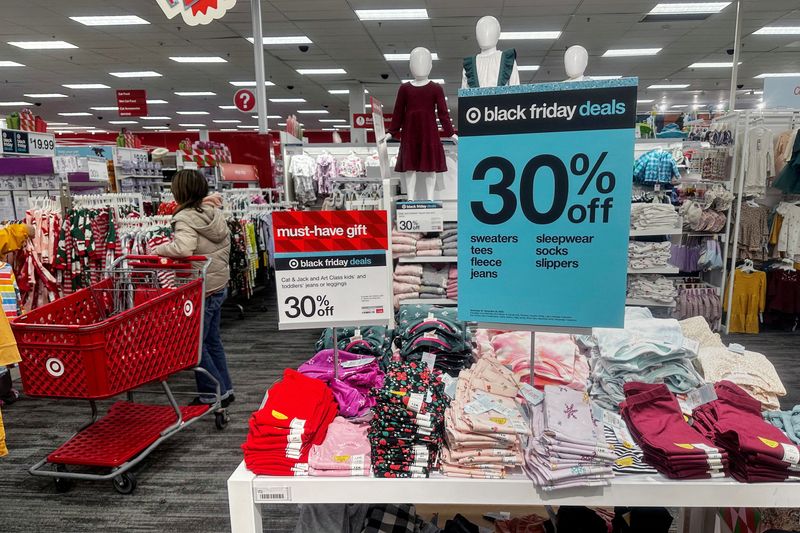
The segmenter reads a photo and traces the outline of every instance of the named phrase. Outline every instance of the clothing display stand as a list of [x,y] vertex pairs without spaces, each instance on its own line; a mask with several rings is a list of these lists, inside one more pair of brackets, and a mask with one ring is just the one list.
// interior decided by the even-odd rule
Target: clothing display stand
[[[730,282],[727,286],[723,285],[728,301],[732,301],[735,283],[734,273],[739,255],[740,220],[743,202],[745,201],[744,186],[747,176],[750,153],[748,149],[750,138],[751,127],[758,126],[766,127],[776,133],[786,129],[795,129],[800,127],[800,110],[757,110],[751,111],[735,112],[720,120],[735,120],[737,133],[741,134],[742,142],[737,142],[739,147],[736,151],[734,166],[735,189],[736,199],[733,208],[735,212],[735,224],[731,236],[732,245],[730,254],[727,258],[730,262],[729,274]],[[725,333],[729,334],[731,318],[729,312],[724,320]]]

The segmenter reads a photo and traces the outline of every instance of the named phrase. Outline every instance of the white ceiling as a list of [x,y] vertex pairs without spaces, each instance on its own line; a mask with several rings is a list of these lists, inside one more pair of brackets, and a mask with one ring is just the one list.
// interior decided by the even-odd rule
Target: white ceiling
[[[735,4],[703,21],[640,23],[641,19],[658,0],[411,0],[402,4],[389,0],[273,0],[262,2],[264,36],[307,35],[314,43],[303,54],[296,45],[266,47],[267,78],[277,85],[267,89],[269,97],[305,97],[308,104],[269,104],[269,114],[285,116],[299,108],[316,109],[326,107],[331,115],[301,116],[307,130],[321,128],[318,118],[348,118],[348,95],[328,95],[328,89],[346,88],[348,82],[359,81],[390,110],[401,79],[410,77],[407,62],[385,62],[383,53],[406,53],[418,45],[439,53],[430,77],[444,78],[452,114],[456,113],[462,58],[477,51],[473,29],[478,18],[489,13],[499,18],[504,31],[557,30],[564,32],[558,40],[526,41],[501,41],[500,47],[516,47],[519,65],[542,65],[538,72],[521,72],[523,83],[563,80],[563,51],[572,44],[581,44],[591,53],[587,75],[639,76],[641,88],[657,82],[691,83],[687,91],[640,91],[640,98],[667,99],[668,104],[713,104],[727,99],[730,69],[687,69],[693,61],[731,61],[725,50],[732,47],[735,16]],[[217,108],[230,103],[235,89],[228,81],[254,80],[253,48],[244,38],[251,36],[250,1],[242,0],[222,19],[205,26],[186,26],[179,17],[168,21],[154,0],[28,0],[21,2],[2,0],[0,7],[0,59],[23,63],[26,67],[0,68],[0,101],[33,100],[22,94],[62,92],[70,98],[37,100],[43,104],[34,110],[51,122],[63,122],[83,126],[107,126],[107,120],[118,120],[115,112],[93,112],[96,117],[59,117],[57,113],[89,111],[90,106],[116,106],[114,90],[69,90],[62,83],[103,83],[115,88],[144,88],[150,99],[165,99],[169,104],[150,107],[150,115],[169,116],[174,130],[179,122],[204,123],[216,130],[212,119],[241,119],[243,125],[256,125],[252,116]],[[800,25],[799,0],[743,0],[743,46],[739,79],[745,90],[762,88],[763,80],[753,78],[762,72],[800,71],[800,36],[750,35],[765,25]],[[426,7],[431,18],[423,21],[360,22],[353,9]],[[68,19],[72,16],[137,14],[151,25],[88,27]],[[5,44],[9,41],[60,39],[80,47],[67,50],[24,50]],[[657,48],[664,49],[655,57],[601,58],[609,48]],[[213,55],[225,57],[228,63],[180,64],[169,60],[169,56]],[[348,74],[331,76],[300,76],[295,68],[342,67]],[[118,79],[108,72],[153,70],[163,74],[162,78]],[[179,97],[174,91],[213,90],[215,97]],[[739,107],[754,107],[759,98],[742,91]],[[197,117],[178,116],[176,111],[206,110],[210,115]],[[142,121],[130,128],[161,125],[158,121]],[[696,100],[690,91],[703,91]]]

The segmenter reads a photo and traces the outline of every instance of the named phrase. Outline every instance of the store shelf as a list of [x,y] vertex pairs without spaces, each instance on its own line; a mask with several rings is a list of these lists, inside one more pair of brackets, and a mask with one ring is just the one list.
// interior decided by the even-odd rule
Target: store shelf
[[[609,507],[618,506],[717,507],[800,507],[800,492],[795,485],[784,483],[741,484],[731,479],[680,481],[670,480],[659,475],[636,475],[615,477],[609,487],[562,489],[550,492],[538,491],[524,474],[515,474],[505,479],[476,479],[448,478],[437,474],[427,479],[395,479],[360,477],[326,478],[257,476],[248,471],[243,461],[228,480],[229,496],[232,483],[242,483],[251,485],[250,497],[254,499],[253,503],[421,503],[439,505],[576,505]],[[286,498],[266,497],[282,491]]]
[[457,306],[457,300],[447,298],[427,299],[418,298],[416,299],[408,299],[400,301],[400,305],[425,305],[423,304],[446,306]]
[[434,257],[401,257],[398,259],[400,263],[457,263],[457,257],[453,256],[436,256]]
[[676,302],[667,303],[659,302],[647,299],[641,298],[626,298],[625,305],[629,306],[652,307],[662,307],[673,308],[677,306]]
[[679,268],[671,266],[667,266],[665,267],[659,267],[643,269],[634,269],[628,268],[628,274],[675,274],[679,273]]
[[629,233],[630,237],[647,236],[674,235],[683,233],[682,226],[676,227],[658,227],[642,229],[631,229]]

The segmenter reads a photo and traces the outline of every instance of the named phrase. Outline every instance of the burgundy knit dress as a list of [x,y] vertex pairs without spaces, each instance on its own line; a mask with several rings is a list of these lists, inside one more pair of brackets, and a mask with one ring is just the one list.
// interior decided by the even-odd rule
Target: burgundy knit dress
[[445,156],[436,121],[437,114],[445,135],[450,138],[454,133],[442,87],[430,80],[426,85],[418,87],[408,83],[402,84],[398,92],[389,131],[393,136],[402,133],[395,171],[400,172],[416,171],[423,172],[447,172]]

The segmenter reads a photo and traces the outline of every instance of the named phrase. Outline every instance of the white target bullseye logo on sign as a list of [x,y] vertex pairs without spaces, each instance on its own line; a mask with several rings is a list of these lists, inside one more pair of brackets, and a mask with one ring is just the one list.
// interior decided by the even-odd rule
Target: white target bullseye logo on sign
[[183,309],[185,316],[189,317],[193,314],[194,306],[192,301],[186,301],[184,304]]
[[47,371],[50,375],[54,377],[58,377],[62,376],[65,370],[63,363],[57,358],[49,358],[45,364]]

